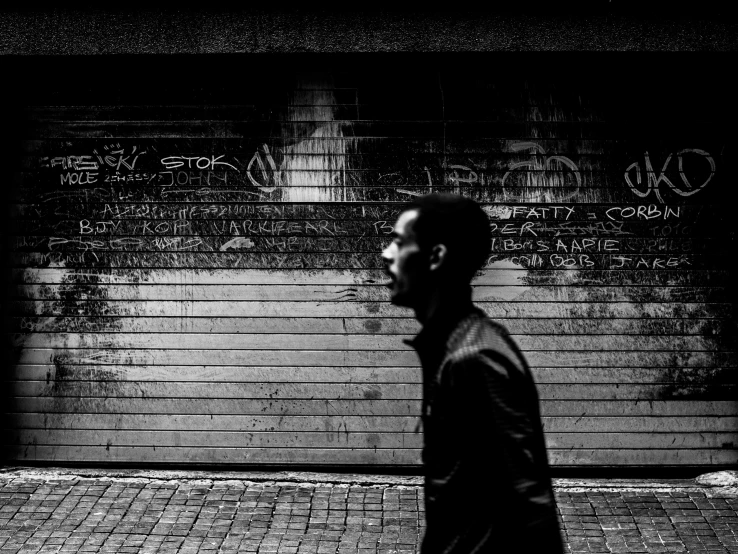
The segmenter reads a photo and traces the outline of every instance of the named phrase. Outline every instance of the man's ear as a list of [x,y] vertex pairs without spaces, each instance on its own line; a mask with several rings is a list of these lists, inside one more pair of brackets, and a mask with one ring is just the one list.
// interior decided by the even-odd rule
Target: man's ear
[[444,244],[437,244],[432,248],[430,258],[430,270],[433,271],[437,270],[442,267],[445,262],[447,258],[448,250]]

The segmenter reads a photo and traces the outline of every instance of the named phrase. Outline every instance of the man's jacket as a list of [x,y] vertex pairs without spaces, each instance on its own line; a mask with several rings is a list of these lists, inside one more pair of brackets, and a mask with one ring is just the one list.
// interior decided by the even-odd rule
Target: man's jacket
[[469,302],[433,315],[415,339],[406,342],[416,349],[423,367],[423,411],[426,521],[427,527],[422,554],[483,552],[560,553],[562,548],[543,435],[537,391],[525,359],[505,329],[489,319]]

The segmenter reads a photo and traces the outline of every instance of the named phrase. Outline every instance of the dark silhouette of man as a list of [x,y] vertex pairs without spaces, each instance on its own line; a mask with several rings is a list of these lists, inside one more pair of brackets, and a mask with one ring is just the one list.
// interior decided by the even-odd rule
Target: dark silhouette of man
[[426,527],[421,554],[484,553],[557,554],[563,552],[542,429],[537,392],[528,366],[520,350],[503,327],[487,318],[472,302],[471,280],[487,259],[491,246],[489,221],[484,211],[472,200],[459,196],[434,194],[420,197],[401,213],[394,228],[393,242],[381,253],[390,277],[391,303],[412,309],[423,330],[409,343],[417,350],[423,369],[423,413]]

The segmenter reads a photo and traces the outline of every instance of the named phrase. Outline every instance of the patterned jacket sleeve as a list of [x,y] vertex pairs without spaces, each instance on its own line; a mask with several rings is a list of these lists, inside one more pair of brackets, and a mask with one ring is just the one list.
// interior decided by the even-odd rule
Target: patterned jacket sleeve
[[526,521],[534,522],[551,516],[553,500],[550,494],[550,482],[536,389],[527,366],[517,361],[515,352],[502,349],[486,349],[458,357],[449,364],[444,373],[457,417],[457,425],[465,428],[460,445],[465,452],[460,455],[463,462],[492,477],[497,493],[508,497],[512,508]]

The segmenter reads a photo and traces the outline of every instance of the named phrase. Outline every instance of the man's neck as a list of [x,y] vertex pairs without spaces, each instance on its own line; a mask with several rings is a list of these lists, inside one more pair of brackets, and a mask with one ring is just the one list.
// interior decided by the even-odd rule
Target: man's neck
[[447,285],[436,287],[429,295],[426,302],[422,305],[414,308],[416,319],[424,326],[437,315],[451,312],[461,307],[467,306],[471,304],[471,287],[468,285]]

